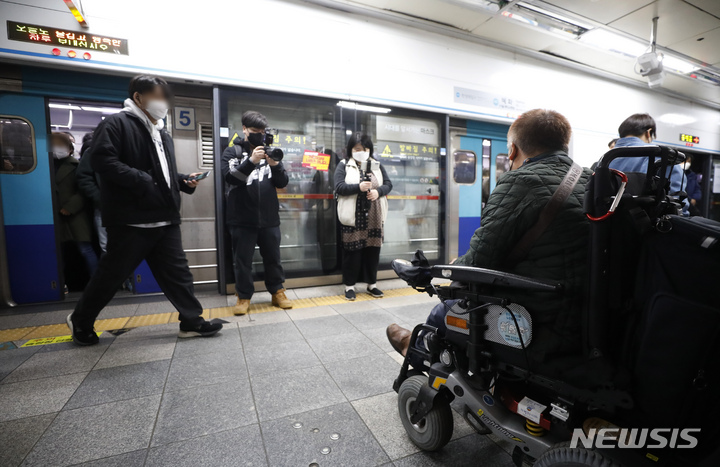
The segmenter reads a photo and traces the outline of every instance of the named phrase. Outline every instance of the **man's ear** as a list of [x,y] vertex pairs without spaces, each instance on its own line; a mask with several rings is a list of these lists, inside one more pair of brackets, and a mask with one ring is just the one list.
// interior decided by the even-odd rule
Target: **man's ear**
[[514,143],[510,143],[510,145],[508,148],[508,159],[512,161],[516,158],[517,154],[517,148]]

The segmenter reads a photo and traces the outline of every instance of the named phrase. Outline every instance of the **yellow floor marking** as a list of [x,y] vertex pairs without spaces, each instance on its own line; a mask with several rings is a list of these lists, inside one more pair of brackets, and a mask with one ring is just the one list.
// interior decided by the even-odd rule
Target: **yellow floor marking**
[[315,303],[320,306],[327,305],[333,305],[348,302],[343,296],[325,296],[323,297],[317,297],[311,298]]
[[[45,338],[32,339],[28,341],[20,347],[27,347],[43,345],[60,343],[72,341],[72,336],[69,335],[65,336],[61,336]],[[102,335],[102,332],[97,332],[98,336]]]
[[165,324],[170,323],[179,322],[179,313],[177,312],[172,312],[169,317],[168,320]]
[[44,326],[40,326],[31,332],[22,337],[28,339],[51,337],[66,335],[70,331],[66,323],[62,324],[48,325]]
[[19,328],[3,330],[0,330],[0,342],[4,342],[16,340],[20,340],[21,339],[35,329],[35,327],[25,327],[23,328]]
[[[106,331],[115,329],[140,327],[145,326],[178,322],[178,312],[168,312],[166,313],[152,314],[121,318],[98,320],[95,325],[96,331]],[[25,339],[44,339],[48,338],[61,339],[65,338],[68,331],[67,325],[63,323],[51,325],[0,330],[0,342],[15,341]],[[299,309],[318,306],[323,306],[347,303],[343,295],[336,295],[292,300],[293,309]],[[204,309],[202,316],[206,319],[212,319],[233,316],[233,306]],[[274,306],[270,303],[255,303],[250,305],[249,312],[253,314],[274,311],[281,311],[282,309]],[[386,298],[408,296],[420,293],[411,288],[390,289],[384,292]],[[357,294],[356,301],[379,300],[362,291]],[[52,342],[60,342],[56,340]]]
[[124,318],[120,318],[108,319],[97,320],[94,327],[96,331],[106,331],[124,328],[129,320],[129,316]]
[[125,326],[129,328],[152,325],[161,324],[165,324],[169,322],[169,319],[172,313],[161,313],[159,314],[144,315],[131,317]]

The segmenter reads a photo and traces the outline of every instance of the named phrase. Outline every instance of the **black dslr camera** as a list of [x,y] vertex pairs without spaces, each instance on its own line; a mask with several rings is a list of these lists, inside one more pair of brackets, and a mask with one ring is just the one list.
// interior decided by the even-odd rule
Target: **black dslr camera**
[[276,147],[274,148],[270,146],[274,143],[275,137],[278,133],[278,129],[265,129],[264,139],[263,143],[265,154],[275,161],[282,161],[284,157],[284,152],[279,148]]

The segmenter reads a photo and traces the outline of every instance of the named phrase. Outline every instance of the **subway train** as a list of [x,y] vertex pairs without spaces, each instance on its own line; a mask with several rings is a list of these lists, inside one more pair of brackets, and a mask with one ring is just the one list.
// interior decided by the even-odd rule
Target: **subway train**
[[[420,248],[432,262],[445,262],[465,252],[474,231],[480,226],[484,205],[497,180],[511,166],[507,156],[507,131],[512,118],[468,119],[429,108],[425,110],[334,99],[329,97],[228,86],[204,86],[171,80],[176,96],[166,124],[174,139],[179,172],[213,171],[193,196],[182,196],[182,228],[184,247],[197,285],[214,288],[221,294],[232,293],[234,281],[228,234],[224,224],[224,183],[217,167],[220,155],[242,131],[240,116],[249,109],[263,112],[277,133],[275,144],[283,150],[290,183],[279,191],[282,239],[281,251],[289,288],[340,283],[340,260],[333,174],[338,161],[344,156],[347,136],[358,131],[372,135],[376,156],[384,165],[393,183],[381,259],[381,279],[395,276],[389,269],[391,259],[409,257]],[[121,110],[129,77],[6,64],[0,77],[0,138],[3,166],[0,172],[0,219],[5,229],[0,229],[0,292],[4,305],[59,301],[81,290],[87,278],[76,277],[83,266],[58,240],[58,211],[48,136],[55,131],[72,134],[78,155],[83,137],[108,115]],[[703,197],[698,209],[702,215],[720,220],[720,195],[715,178],[720,171],[720,152],[677,145],[694,156],[691,170],[700,175]],[[587,132],[576,128],[570,155],[587,167],[604,152],[608,137],[592,139],[597,145],[587,152]],[[130,279],[132,294],[160,292],[148,267],[143,262]],[[257,252],[254,262],[257,285],[262,288],[262,260]],[[619,122],[607,121],[609,136]]]
[[[112,2],[85,1],[83,14],[73,16],[62,2],[0,2],[8,33],[0,36],[0,222],[0,302],[6,305],[56,301],[75,297],[87,279],[77,252],[58,243],[58,213],[48,135],[53,132],[70,132],[79,151],[82,138],[106,116],[121,109],[130,77],[140,73],[160,74],[172,84],[176,97],[166,122],[174,140],[180,172],[213,171],[192,196],[182,196],[183,244],[197,285],[224,294],[234,291],[228,234],[223,224],[225,187],[217,167],[219,156],[241,130],[240,115],[250,108],[264,113],[278,133],[277,146],[283,149],[291,183],[281,191],[282,255],[289,288],[341,282],[333,173],[350,133],[360,130],[372,136],[377,154],[393,182],[379,278],[395,277],[389,262],[422,249],[432,262],[447,261],[465,252],[473,232],[481,225],[483,205],[498,179],[508,168],[506,137],[508,127],[522,111],[540,107],[559,110],[574,126],[569,155],[587,168],[605,152],[621,121],[634,112],[649,112],[658,121],[658,142],[694,154],[691,170],[700,175],[703,194],[697,210],[704,216],[720,219],[720,121],[716,87],[698,70],[694,77],[669,75],[663,87],[653,89],[621,70],[630,62],[613,52],[593,50],[592,56],[609,62],[607,67],[585,66],[555,55],[531,52],[535,45],[566,47],[566,35],[553,36],[552,31],[499,14],[486,25],[501,24],[495,42],[464,32],[470,25],[452,28],[458,22],[483,22],[495,13],[433,7],[430,2],[403,2],[405,7],[433,10],[411,16],[323,0],[301,2],[270,0],[242,4],[242,17],[268,20],[243,23],[243,35],[263,37],[261,45],[251,54],[234,32],[238,15],[219,13],[222,2],[207,2],[204,8],[179,9],[169,16],[162,2],[142,2],[143,17],[154,18],[167,41],[139,26],[136,4],[120,8]],[[143,263],[127,282],[133,294],[154,293],[160,291],[147,266]],[[263,267],[258,254],[255,259],[257,290],[262,289]],[[440,21],[423,20],[436,12]]]

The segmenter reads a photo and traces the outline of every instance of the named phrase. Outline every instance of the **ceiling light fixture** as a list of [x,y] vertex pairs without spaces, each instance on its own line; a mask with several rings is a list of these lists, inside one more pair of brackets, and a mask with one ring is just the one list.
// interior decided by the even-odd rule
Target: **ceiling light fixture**
[[701,68],[700,67],[690,62],[664,53],[661,59],[664,68],[674,71],[681,74],[688,74]]
[[607,30],[606,29],[596,28],[585,33],[580,36],[580,41],[585,44],[591,46],[604,50],[624,55],[631,58],[637,57],[647,50],[647,46],[639,42],[625,37]]
[[668,113],[662,115],[656,119],[659,122],[671,125],[675,125],[680,126],[687,125],[693,123],[697,121],[697,119],[691,116],[675,113]]
[[78,105],[67,104],[49,103],[48,106],[50,108],[68,110],[81,110],[81,107],[77,106]]
[[95,112],[99,112],[108,114],[112,114],[120,112],[122,110],[121,108],[109,107],[100,107],[86,106],[82,106],[82,110],[86,111]]
[[378,113],[387,113],[391,112],[391,108],[385,108],[366,105],[359,104],[354,102],[346,101],[338,101],[337,106],[344,108],[352,109],[362,111],[366,111]]

